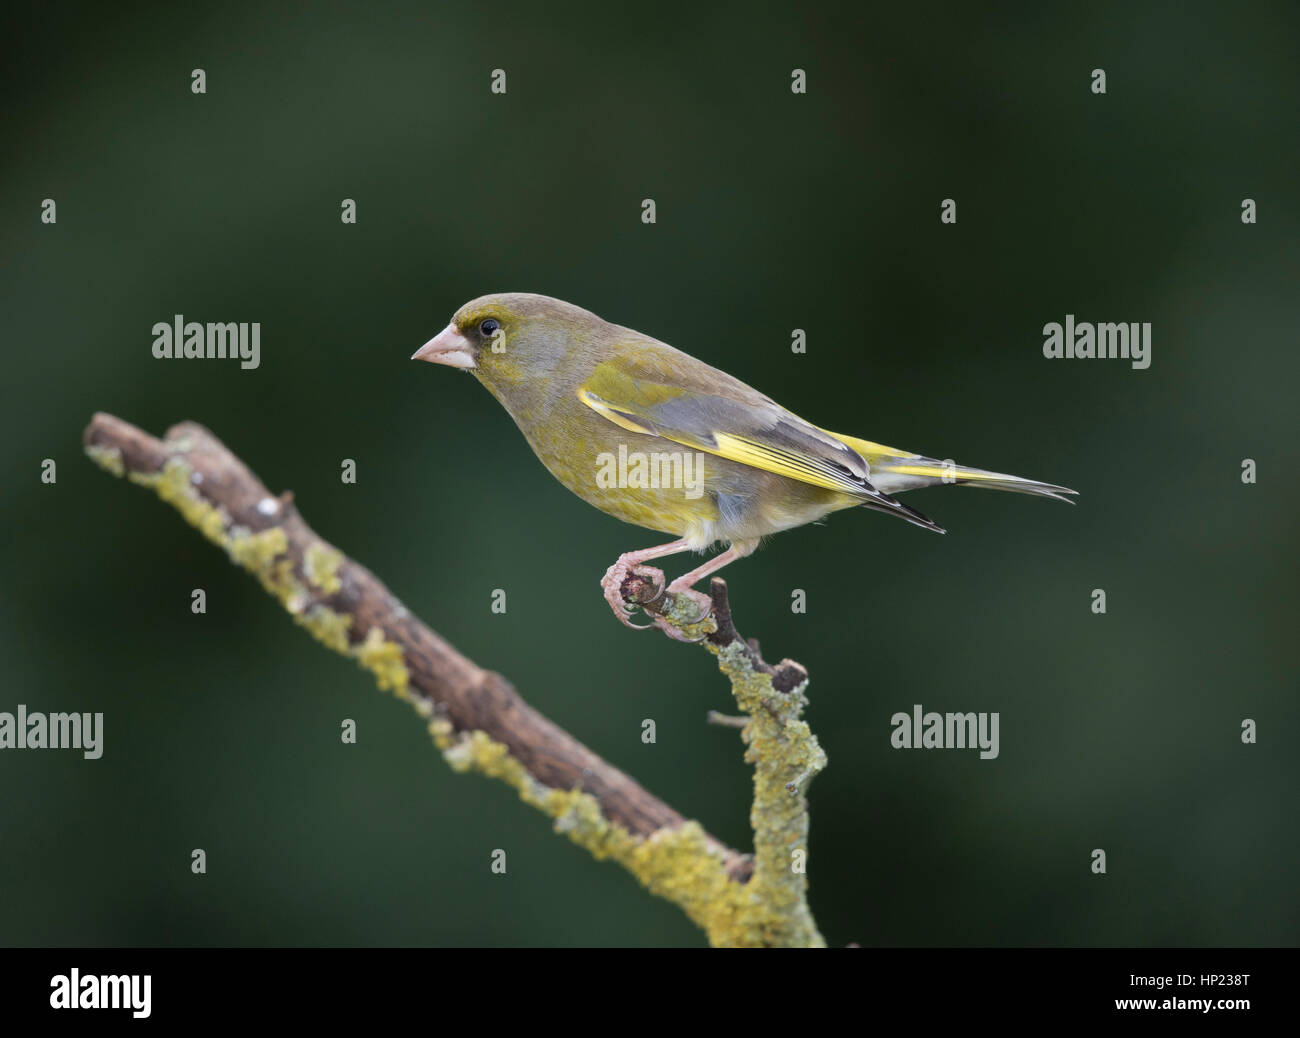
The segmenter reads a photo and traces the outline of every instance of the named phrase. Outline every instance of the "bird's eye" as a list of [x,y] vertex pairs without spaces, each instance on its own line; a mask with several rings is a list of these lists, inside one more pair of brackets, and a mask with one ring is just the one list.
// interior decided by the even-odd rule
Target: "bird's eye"
[[487,318],[482,321],[479,326],[479,330],[482,335],[486,337],[494,335],[499,330],[500,326],[499,321],[493,318]]

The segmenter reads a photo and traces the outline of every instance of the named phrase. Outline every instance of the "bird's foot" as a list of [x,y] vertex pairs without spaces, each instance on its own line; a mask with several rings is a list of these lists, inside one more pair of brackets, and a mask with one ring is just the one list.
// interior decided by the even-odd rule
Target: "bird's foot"
[[676,613],[680,608],[677,604],[686,598],[697,607],[696,616],[689,618],[679,618],[675,623],[668,620],[662,615],[656,613],[653,624],[659,627],[664,633],[675,640],[689,643],[702,641],[710,633],[706,631],[693,638],[680,629],[684,626],[688,627],[703,623],[711,615],[713,608],[713,601],[710,596],[674,582],[665,590],[665,595],[674,595],[676,600],[672,612]]
[[631,568],[630,574],[652,584],[653,592],[645,601],[650,602],[659,600],[665,592],[666,579],[663,571],[652,566],[638,565]]
[[657,598],[663,591],[665,584],[665,577],[661,570],[649,566],[637,565],[626,556],[622,556],[609,568],[600,583],[605,597],[615,615],[624,626],[634,630],[643,630],[657,625],[653,623],[642,625],[631,623],[631,617],[635,607],[624,598],[622,588],[628,577],[634,575],[648,581],[654,586],[655,592],[652,598]]

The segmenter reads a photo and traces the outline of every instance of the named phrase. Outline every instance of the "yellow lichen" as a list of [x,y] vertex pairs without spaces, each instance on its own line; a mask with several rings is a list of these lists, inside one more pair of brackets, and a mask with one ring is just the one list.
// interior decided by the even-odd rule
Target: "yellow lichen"
[[351,648],[348,637],[352,622],[351,615],[334,611],[326,606],[317,604],[297,618],[298,623],[306,629],[325,646],[344,655],[351,655]]
[[428,731],[436,747],[442,751],[449,749],[453,744],[456,738],[454,725],[444,717],[436,717],[428,723]]
[[288,549],[287,537],[282,527],[274,526],[256,533],[232,529],[227,548],[233,560],[245,568],[258,575],[264,574],[278,584],[284,577],[283,571],[277,571],[273,565],[277,557],[284,554]]
[[649,891],[678,905],[707,935],[714,947],[738,947],[796,943],[816,946],[822,943],[811,921],[792,935],[789,921],[792,914],[798,915],[797,893],[785,885],[754,879],[742,884],[729,878],[721,857],[697,822],[689,821],[676,828],[659,830],[647,837],[636,837],[604,816],[597,798],[579,790],[558,790],[542,786],[504,746],[480,730],[455,734],[450,722],[440,718],[430,723],[429,731],[454,771],[477,772],[511,785],[525,802],[552,817],[554,828],[598,860],[611,859],[623,866]]
[[309,583],[329,594],[337,592],[342,586],[337,572],[343,560],[343,554],[319,541],[308,546],[304,554],[303,571]]
[[184,519],[203,533],[207,538],[229,550],[225,531],[229,518],[220,510],[210,505],[198,494],[192,483],[193,471],[187,462],[180,458],[173,457],[168,459],[161,470],[156,473],[129,472],[128,477],[132,482],[152,488],[162,500],[170,504],[179,511]]
[[826,755],[801,715],[807,704],[805,680],[786,693],[775,692],[769,675],[754,669],[747,647],[738,641],[721,648],[708,644],[719,660],[719,668],[728,678],[738,705],[750,716],[744,732],[747,745],[745,759],[755,765],[751,821],[755,834],[754,874],[750,882],[763,892],[762,900],[770,916],[750,919],[748,925],[757,926],[772,943],[824,944],[806,903],[807,874],[794,868],[792,850],[807,850],[808,816],[803,790],[809,780],[826,766]]
[[380,690],[391,690],[398,699],[407,699],[409,689],[409,673],[406,667],[401,647],[396,643],[385,639],[383,631],[375,625],[367,633],[365,640],[351,650],[359,663],[373,674]]
[[116,477],[121,478],[125,472],[122,454],[119,449],[111,447],[103,447],[96,445],[87,445],[84,452],[98,465]]
[[[256,577],[265,589],[280,601],[298,623],[329,648],[353,658],[374,675],[381,690],[392,690],[398,698],[408,698],[409,676],[399,644],[386,640],[381,629],[373,626],[362,643],[353,646],[349,637],[353,617],[310,602],[313,596],[296,574],[285,530],[277,525],[255,532],[232,524],[224,510],[210,505],[198,491],[194,470],[184,458],[172,455],[157,473],[129,472],[129,480],[152,489],[207,538],[227,552],[231,559]],[[326,592],[337,591],[341,585],[337,573],[343,557],[338,551],[318,541],[307,549],[303,562],[308,582]],[[112,448],[90,447],[86,452],[99,464],[113,472],[113,465],[121,465],[121,453]]]

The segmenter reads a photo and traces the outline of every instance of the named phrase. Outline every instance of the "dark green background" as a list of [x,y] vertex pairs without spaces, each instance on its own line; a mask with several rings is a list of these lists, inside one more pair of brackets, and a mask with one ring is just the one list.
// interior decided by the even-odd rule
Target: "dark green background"
[[[490,291],[527,290],[563,297],[720,365],[818,424],[932,454],[1077,487],[1080,506],[937,487],[907,498],[950,529],[944,538],[862,511],[781,536],[728,574],[741,630],[812,671],[810,715],[831,762],[811,788],[811,905],[832,944],[1287,945],[1297,942],[1296,482],[1297,27],[1295,4],[966,10],[967,5],[632,7],[428,3],[403,7],[47,8],[7,25],[0,302],[4,332],[1,709],[104,711],[106,754],[0,752],[0,944],[701,944],[677,909],[570,845],[502,785],[449,772],[411,711],[303,634],[254,583],[146,492],[111,479],[81,456],[80,431],[98,409],[158,432],[186,417],[209,425],[275,489],[292,488],[309,523],[382,576],[413,611],[600,753],[725,840],[747,847],[749,774],[735,732],[704,725],[706,710],[729,708],[726,686],[705,653],[618,626],[596,586],[616,554],[661,539],[592,511],[548,476],[494,400],[471,379],[407,360],[464,300]],[[1001,756],[891,750],[889,716],[918,702],[937,710],[1001,711]],[[262,366],[153,360],[150,327],[172,316],[262,323]],[[1041,326],[1065,317],[1153,323],[1154,365],[1043,359]],[[342,718],[358,720],[360,744],[339,744]],[[790,94],[791,68],[808,69],[808,95]],[[191,848],[208,850],[209,874],[190,874]],[[208,590],[208,615],[190,615],[192,588]],[[1259,485],[1241,485],[1242,458],[1258,460]],[[341,458],[358,460],[358,485],[340,483]],[[1240,223],[1242,198],[1258,200],[1258,226]],[[358,225],[340,224],[342,198],[358,200]],[[508,95],[489,94],[494,67],[508,70]],[[958,200],[958,225],[939,224],[944,197]],[[1089,873],[1092,848],[1108,851],[1109,874]],[[1259,722],[1259,745],[1240,744],[1244,717]],[[808,354],[790,353],[791,328],[808,330]],[[790,614],[791,589],[807,590],[808,614]],[[508,851],[508,875],[489,872],[492,849]],[[190,93],[191,68],[207,70],[207,95]],[[39,222],[44,197],[58,201],[58,225]],[[489,612],[493,588],[508,590],[508,614]],[[1108,591],[1108,614],[1090,613],[1091,589]],[[1089,92],[1092,68],[1107,70],[1108,94]],[[657,720],[658,744],[640,743],[641,719]],[[644,197],[658,202],[658,225],[639,222]],[[45,457],[58,461],[57,485],[38,480]]]

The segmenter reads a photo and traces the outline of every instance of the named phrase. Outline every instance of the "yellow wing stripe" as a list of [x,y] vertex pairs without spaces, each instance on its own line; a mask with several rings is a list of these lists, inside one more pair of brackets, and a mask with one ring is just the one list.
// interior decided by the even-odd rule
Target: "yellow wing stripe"
[[912,452],[898,449],[874,442],[830,431],[822,428],[821,431],[845,444],[855,451],[867,461],[869,465],[882,458],[920,458],[921,456]]
[[789,452],[744,438],[723,433],[713,433],[718,448],[714,452],[723,457],[812,485],[853,495],[862,495],[865,489],[862,483],[828,465],[806,456]]
[[604,401],[592,394],[584,388],[578,387],[577,396],[580,401],[614,424],[628,431],[651,435],[657,435],[657,431],[648,426],[636,423],[630,416],[616,410]]
[[827,463],[802,455],[760,443],[747,438],[719,432],[712,432],[712,445],[702,439],[688,439],[637,421],[625,412],[621,411],[583,387],[579,387],[576,393],[579,400],[607,420],[630,432],[658,436],[673,442],[812,485],[856,496],[863,496],[866,488],[861,483]]

